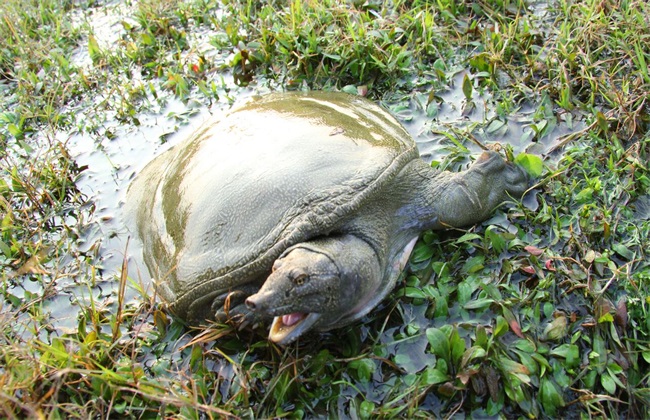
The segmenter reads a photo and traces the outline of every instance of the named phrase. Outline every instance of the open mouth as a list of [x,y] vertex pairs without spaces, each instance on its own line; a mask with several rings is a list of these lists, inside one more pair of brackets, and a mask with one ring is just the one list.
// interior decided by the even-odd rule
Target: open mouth
[[314,325],[321,315],[316,313],[304,313],[296,312],[293,313],[277,316],[273,319],[269,334],[269,340],[277,343],[281,345],[287,345],[295,340]]

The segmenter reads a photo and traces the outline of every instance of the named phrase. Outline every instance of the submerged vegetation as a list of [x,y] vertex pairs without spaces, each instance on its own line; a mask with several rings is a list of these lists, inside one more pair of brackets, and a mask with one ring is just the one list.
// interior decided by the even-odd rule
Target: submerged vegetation
[[[557,1],[547,4],[518,1],[312,1],[148,0],[123,2],[6,0],[0,4],[0,184],[0,415],[4,417],[251,417],[448,417],[455,416],[644,418],[650,416],[650,258],[650,114],[650,9],[645,1]],[[489,220],[466,231],[425,232],[411,257],[409,270],[390,297],[359,324],[310,338],[284,349],[266,342],[264,331],[237,331],[222,325],[194,332],[167,316],[133,272],[101,273],[100,244],[85,244],[84,233],[94,215],[94,203],[76,187],[83,170],[68,153],[66,138],[76,132],[101,141],[121,135],[117,126],[138,126],[144,112],[161,113],[166,103],[178,98],[189,107],[232,102],[243,87],[254,89],[338,89],[368,95],[407,121],[414,108],[431,120],[424,133],[437,136],[448,157],[433,163],[451,169],[467,159],[473,138],[495,138],[535,146],[562,124],[572,132],[555,142],[539,180],[523,203],[511,203]],[[44,306],[68,281],[92,289],[104,278],[120,286],[101,298],[71,302],[71,310],[79,312],[73,331],[57,328]],[[508,123],[520,119],[526,116],[521,138],[512,138]],[[462,98],[455,103],[444,96],[455,83],[461,83]],[[440,116],[453,107],[461,107],[457,121],[442,122]],[[120,17],[108,30],[92,23],[108,16]],[[482,108],[479,98],[485,98],[485,120],[474,123],[469,117]],[[133,303],[125,299],[125,288],[133,288],[139,297]]]

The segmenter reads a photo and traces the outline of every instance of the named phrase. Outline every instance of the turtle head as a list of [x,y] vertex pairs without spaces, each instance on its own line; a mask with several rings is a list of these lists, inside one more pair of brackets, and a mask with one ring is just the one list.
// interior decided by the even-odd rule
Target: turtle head
[[497,202],[507,199],[507,195],[517,198],[521,197],[529,186],[529,177],[523,168],[511,162],[505,161],[497,152],[491,151],[486,151],[481,154],[467,172],[466,179],[471,175],[475,175],[473,181],[477,190],[487,195],[491,194],[497,196],[488,201]]
[[467,226],[487,219],[496,207],[512,198],[520,198],[528,188],[529,180],[525,171],[517,165],[511,162],[506,162],[497,152],[489,151],[483,153],[467,170],[455,173],[431,171],[432,182],[428,184],[422,184],[417,196],[425,202],[414,200],[416,217],[419,222],[417,226],[421,229],[439,229],[451,226],[456,227]]
[[341,274],[334,260],[329,255],[319,250],[299,245],[292,248],[274,262],[272,272],[258,292],[247,299],[246,304],[249,309],[262,315],[274,317],[269,336],[270,340],[284,345],[289,343],[308,331],[334,322],[344,314],[343,308],[348,306],[344,284],[341,280]]

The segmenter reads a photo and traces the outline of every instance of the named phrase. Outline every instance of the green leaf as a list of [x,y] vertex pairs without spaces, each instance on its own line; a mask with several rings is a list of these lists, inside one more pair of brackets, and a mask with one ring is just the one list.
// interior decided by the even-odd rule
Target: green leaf
[[572,368],[579,366],[579,365],[581,361],[579,348],[578,346],[574,344],[570,344],[569,347],[568,351],[565,356],[566,360],[566,366]]
[[375,404],[373,402],[366,400],[365,400],[361,402],[359,410],[359,414],[362,419],[366,419],[371,417],[375,408]]
[[353,95],[357,95],[358,93],[357,87],[353,85],[347,85],[342,88],[342,91]]
[[519,165],[533,178],[537,178],[542,174],[543,170],[543,161],[539,156],[526,153],[521,153],[515,157],[514,162]]
[[469,274],[474,273],[484,268],[484,265],[483,265],[485,257],[482,255],[477,255],[468,259],[465,263],[461,269],[463,273]]
[[394,356],[394,360],[395,364],[396,364],[405,371],[409,372],[413,370],[414,363],[409,354],[403,354],[399,353]]
[[619,243],[616,243],[612,245],[612,249],[618,254],[622,257],[630,261],[634,259],[635,255],[633,251],[632,251],[627,247]]
[[547,415],[552,417],[556,415],[557,409],[563,407],[565,404],[562,396],[555,385],[552,381],[546,378],[542,378],[541,381],[540,392],[541,402],[544,409]]
[[565,366],[570,368],[578,366],[580,362],[580,358],[579,347],[574,344],[563,344],[550,351],[551,355],[564,358],[566,362]]
[[463,355],[460,366],[462,368],[466,367],[468,363],[472,360],[476,358],[483,358],[488,353],[481,347],[477,345],[466,350]]
[[411,256],[411,260],[415,263],[417,263],[429,260],[432,258],[434,252],[434,248],[424,243],[418,243],[415,247],[413,251]]
[[506,246],[506,242],[504,238],[497,230],[494,226],[489,226],[486,230],[485,234],[485,238],[486,242],[490,243],[495,252],[499,254],[505,250]]
[[24,134],[22,130],[15,124],[12,123],[7,125],[7,128],[11,135],[12,135],[18,139],[20,139],[24,138]]
[[582,190],[576,194],[575,199],[577,202],[581,203],[585,202],[593,200],[592,199],[594,190],[592,188],[588,187]]
[[88,52],[91,59],[93,63],[96,63],[99,58],[101,58],[101,51],[99,47],[98,43],[94,35],[89,35],[88,42]]
[[424,384],[428,385],[432,385],[442,383],[447,381],[450,379],[447,374],[437,369],[430,367],[423,372],[421,376]]
[[203,363],[203,351],[202,347],[198,345],[194,345],[191,352],[190,359],[190,365],[191,365],[193,369],[197,369],[200,364]]
[[459,304],[464,305],[472,299],[473,293],[477,290],[478,286],[475,281],[475,277],[468,277],[460,283],[457,287],[457,300]]
[[[33,153],[33,149],[34,150],[30,145],[23,141],[19,139],[18,142],[19,146],[27,153],[29,154]],[[17,137],[16,137],[17,139],[19,138]]]
[[4,255],[7,258],[11,258],[12,252],[11,253],[11,248],[3,241],[0,238],[0,250]]
[[475,309],[483,309],[489,307],[494,301],[493,299],[489,298],[481,298],[477,299],[471,300],[463,305],[463,308],[468,310]]
[[603,132],[608,132],[609,130],[609,123],[605,115],[600,111],[599,110],[596,114],[596,120],[598,124],[598,125]]
[[453,365],[457,365],[466,349],[466,345],[465,340],[461,338],[456,328],[454,328],[449,339],[450,343],[450,348]]
[[6,112],[0,112],[0,122],[2,122],[6,124],[14,122],[17,120],[16,115],[12,113]]
[[501,131],[501,135],[505,134],[507,130],[507,123],[498,119],[494,119],[488,126],[485,131],[489,134],[492,134],[498,131]]
[[612,314],[608,312],[604,314],[598,319],[598,323],[612,323],[614,320],[614,318]]
[[488,344],[488,338],[487,333],[484,326],[478,326],[476,332],[476,337],[475,344],[486,350],[487,350]]
[[648,363],[650,363],[650,351],[645,351],[641,353],[644,360]]
[[532,341],[523,339],[522,339],[515,341],[514,346],[518,349],[528,353],[532,353],[536,351],[535,345]]
[[616,384],[612,377],[607,373],[603,373],[601,376],[601,384],[608,394],[613,395],[615,395],[614,394],[616,390]]
[[481,236],[475,233],[466,233],[456,240],[456,243],[460,243],[467,242],[477,239],[479,239],[482,237]]
[[610,375],[611,379],[621,388],[625,388],[625,386],[617,376],[618,374],[622,374],[623,370],[618,364],[614,363],[610,363],[607,367],[607,370]]
[[509,329],[508,323],[505,319],[505,318],[501,316],[497,316],[496,329],[495,327],[494,334],[494,338],[499,337],[506,333]]
[[594,387],[598,376],[598,372],[595,370],[591,370],[583,377],[582,381],[585,387],[586,387],[590,389]]
[[350,362],[349,367],[357,371],[357,378],[362,382],[369,382],[376,368],[375,362],[371,359],[365,358]]
[[450,361],[450,345],[449,340],[446,334],[441,330],[437,328],[428,328],[426,331],[426,335],[429,342],[431,346],[432,353],[439,357],[443,358],[445,360]]
[[462,89],[464,94],[467,101],[470,101],[472,96],[472,83],[467,73],[465,73],[463,80]]
[[141,41],[146,45],[150,46],[155,45],[156,39],[152,34],[146,32],[142,32],[140,36]]
[[127,401],[123,401],[123,402],[114,403],[113,408],[118,414],[122,414],[125,413],[127,405]]
[[405,297],[415,298],[426,299],[427,297],[426,293],[424,293],[421,289],[414,287],[406,287],[402,289]]

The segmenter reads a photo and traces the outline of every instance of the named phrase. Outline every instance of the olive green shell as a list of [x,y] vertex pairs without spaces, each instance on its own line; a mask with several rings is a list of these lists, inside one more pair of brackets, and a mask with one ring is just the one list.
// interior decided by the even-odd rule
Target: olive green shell
[[161,295],[176,314],[190,322],[196,323],[214,317],[213,299],[218,295],[246,284],[259,285],[267,276],[275,259],[287,248],[299,242],[345,230],[346,222],[354,218],[356,210],[388,184],[407,163],[419,157],[414,142],[402,126],[389,114],[368,100],[347,94],[319,92],[273,94],[250,102],[229,113],[226,117],[207,121],[189,138],[155,159],[137,176],[128,193],[127,205],[133,213],[144,248],[145,261]]

